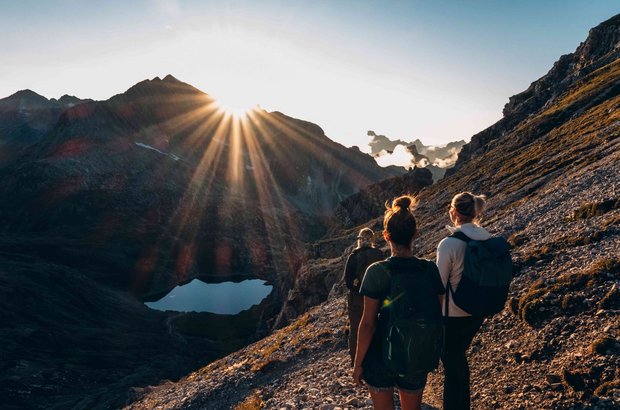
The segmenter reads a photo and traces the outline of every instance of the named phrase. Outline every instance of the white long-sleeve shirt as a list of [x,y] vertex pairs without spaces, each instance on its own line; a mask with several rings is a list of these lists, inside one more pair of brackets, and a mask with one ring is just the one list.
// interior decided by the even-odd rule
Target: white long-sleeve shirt
[[[444,287],[446,287],[449,277],[451,286],[453,292],[455,292],[460,282],[464,266],[464,258],[466,247],[466,243],[456,238],[446,237],[439,243],[436,254],[436,261]],[[445,226],[452,234],[457,231],[461,231],[470,238],[474,240],[486,240],[490,238],[491,234],[479,225],[472,223],[467,223],[457,227]],[[449,317],[459,317],[472,316],[455,305],[451,294],[449,300]],[[442,312],[445,316],[445,307],[442,305]]]

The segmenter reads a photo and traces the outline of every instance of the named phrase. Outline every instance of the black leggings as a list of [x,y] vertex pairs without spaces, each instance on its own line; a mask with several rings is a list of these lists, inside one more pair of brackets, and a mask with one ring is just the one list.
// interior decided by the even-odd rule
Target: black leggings
[[448,317],[446,324],[446,340],[444,352],[442,359],[445,375],[443,399],[443,406],[444,410],[453,410],[470,409],[470,376],[466,353],[475,335],[480,328],[484,318],[474,317],[469,317]]

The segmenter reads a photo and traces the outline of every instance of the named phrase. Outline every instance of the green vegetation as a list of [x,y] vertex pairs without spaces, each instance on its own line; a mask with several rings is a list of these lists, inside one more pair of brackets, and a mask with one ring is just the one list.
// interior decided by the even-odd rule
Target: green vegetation
[[530,288],[528,292],[518,300],[518,304],[515,300],[510,300],[510,310],[532,326],[538,326],[551,317],[558,314],[563,315],[572,315],[589,308],[587,304],[581,303],[584,297],[573,293],[583,291],[587,293],[595,284],[607,281],[617,276],[620,271],[620,259],[614,258],[596,260],[586,271],[562,275],[556,278],[536,281]]
[[565,110],[570,106],[585,100],[589,100],[598,95],[603,94],[603,89],[611,86],[620,75],[620,60],[616,60],[594,71],[572,87],[569,91],[552,106],[540,115],[551,115],[559,111]]

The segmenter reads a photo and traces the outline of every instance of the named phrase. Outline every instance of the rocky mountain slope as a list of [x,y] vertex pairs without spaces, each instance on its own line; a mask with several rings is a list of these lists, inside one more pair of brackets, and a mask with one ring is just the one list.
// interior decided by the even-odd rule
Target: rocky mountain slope
[[91,100],[82,100],[73,96],[65,95],[58,99],[48,99],[30,90],[21,90],[8,97],[0,99],[0,168],[7,165],[18,158],[26,148],[40,140],[41,137],[51,130],[64,110],[73,106]]
[[[557,103],[565,94],[566,90],[587,80],[590,74],[616,60],[620,57],[620,34],[617,29],[620,24],[620,17],[618,15],[591,29],[587,38],[573,53],[561,56],[548,73],[544,76],[531,84],[528,89],[510,98],[503,110],[504,117],[492,126],[473,136],[471,140],[461,151],[455,166],[447,174],[453,173],[470,159],[483,153],[493,146],[492,141],[503,138],[506,134],[515,132],[519,126],[529,118],[541,113]],[[605,95],[600,95],[592,101],[580,99],[581,105],[573,105],[555,113],[566,117],[556,119],[562,121],[599,103],[601,98],[606,98]],[[546,133],[550,129],[544,128],[539,130],[533,130],[536,136]]]
[[[594,28],[575,54],[560,59],[549,74],[533,84],[527,92],[531,104],[520,104],[519,115],[508,111],[505,118],[480,134],[493,138],[476,137],[465,151],[456,170],[438,183],[420,191],[417,212],[421,233],[415,244],[418,255],[433,258],[437,243],[446,235],[447,209],[453,194],[465,190],[488,194],[490,201],[482,224],[495,234],[507,236],[512,245],[515,277],[506,310],[485,322],[470,351],[473,404],[478,409],[516,408],[618,408],[620,404],[620,223],[620,86],[620,15]],[[346,361],[344,291],[340,280],[344,259],[341,255],[353,243],[356,232],[362,226],[380,227],[380,214],[360,226],[341,231],[320,243],[332,245],[325,256],[310,260],[299,270],[296,285],[289,294],[302,295],[313,290],[303,287],[323,279],[322,287],[331,289],[327,301],[292,321],[290,325],[249,347],[187,376],[176,383],[147,388],[128,399],[129,408],[368,408],[367,395],[351,385]],[[442,369],[431,376],[423,401],[438,409],[441,405]],[[572,70],[558,69],[569,61],[574,65]],[[524,94],[510,100],[524,100]]]
[[[378,166],[370,156],[331,141],[317,125],[281,114],[256,109],[246,118],[236,118],[218,108],[217,103],[206,94],[170,76],[144,81],[106,101],[83,102],[63,110],[48,132],[36,138],[18,158],[0,170],[0,341],[0,393],[6,406],[47,407],[114,407],[123,402],[128,387],[153,383],[164,377],[176,378],[201,364],[241,347],[269,329],[294,279],[292,274],[304,260],[304,241],[313,240],[324,234],[336,204],[360,188],[394,174]],[[152,298],[198,276],[213,282],[257,277],[268,280],[275,290],[263,303],[237,315],[178,315],[148,309],[140,303],[143,298]],[[46,108],[50,101],[27,94]]]

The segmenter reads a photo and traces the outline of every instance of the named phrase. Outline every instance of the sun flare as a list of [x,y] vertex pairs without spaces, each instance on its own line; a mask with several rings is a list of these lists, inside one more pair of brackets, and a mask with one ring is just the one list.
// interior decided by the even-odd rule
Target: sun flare
[[217,109],[234,117],[242,118],[254,111],[257,106],[257,104],[241,94],[231,95],[227,96],[223,96],[219,95],[215,97],[215,102]]

